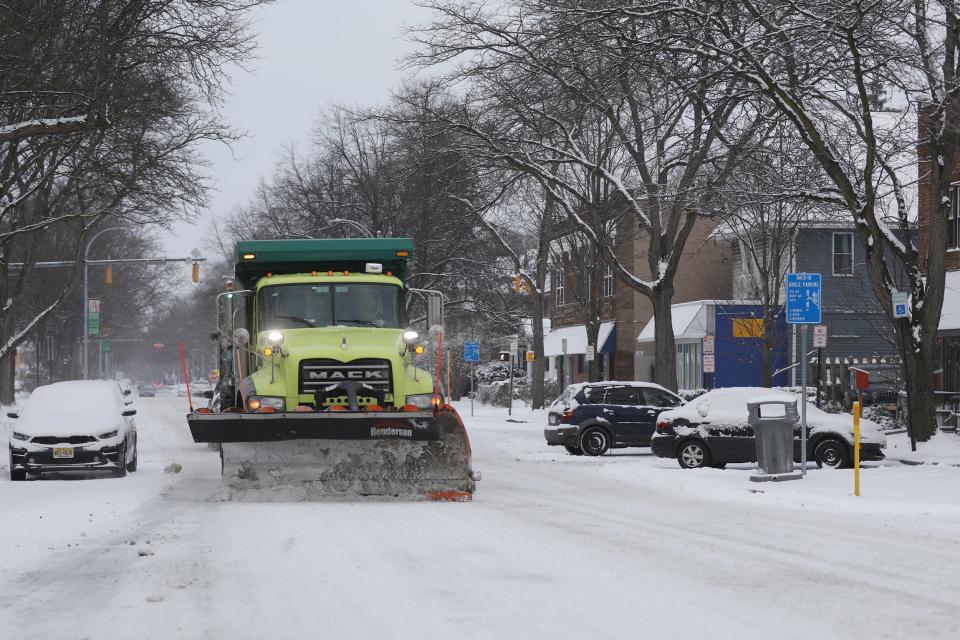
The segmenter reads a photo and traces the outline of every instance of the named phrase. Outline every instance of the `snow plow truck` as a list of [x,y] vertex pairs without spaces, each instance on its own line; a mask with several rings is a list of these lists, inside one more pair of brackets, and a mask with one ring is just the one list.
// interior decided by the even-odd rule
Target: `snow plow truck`
[[[236,244],[234,280],[216,297],[220,377],[208,407],[192,410],[187,419],[195,443],[219,443],[227,499],[241,499],[240,491],[259,499],[296,499],[309,500],[375,498],[470,500],[475,486],[469,442],[462,420],[441,392],[439,370],[443,305],[440,293],[406,288],[404,279],[413,251],[413,240],[400,238],[247,240]],[[425,299],[427,339],[409,325],[408,298],[415,295]]]

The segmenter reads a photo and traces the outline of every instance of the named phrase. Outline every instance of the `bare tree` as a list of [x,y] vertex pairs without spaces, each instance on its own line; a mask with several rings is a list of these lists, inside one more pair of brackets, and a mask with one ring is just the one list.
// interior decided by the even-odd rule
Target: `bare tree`
[[[41,234],[59,224],[75,230],[69,253],[78,267],[87,233],[108,218],[125,220],[132,224],[168,224],[173,217],[190,215],[203,204],[206,187],[196,149],[199,140],[231,140],[236,134],[220,123],[215,110],[221,103],[225,64],[248,58],[254,47],[245,22],[250,9],[268,0],[15,0],[0,4],[0,305],[7,311],[20,304]],[[38,314],[14,328],[11,313],[4,313],[0,326],[0,401],[9,401],[13,389],[10,363],[13,350],[66,300],[78,279],[78,268],[67,275]],[[27,263],[12,282],[7,264],[16,259]]]
[[[484,3],[467,0],[424,2],[436,12],[438,20],[413,31],[413,36],[423,47],[410,63],[423,66],[457,63],[443,78],[450,85],[459,84],[467,99],[459,119],[448,118],[448,124],[509,163],[541,181],[557,203],[627,286],[652,300],[656,325],[657,382],[676,389],[675,345],[671,318],[673,283],[685,243],[698,217],[715,211],[714,195],[750,142],[756,124],[764,120],[763,114],[739,95],[746,83],[738,77],[719,77],[713,63],[692,55],[681,58],[649,45],[671,32],[671,20],[648,21],[644,17],[620,13],[617,20],[595,20],[596,9],[622,3],[591,3],[591,8],[561,0],[518,0],[509,7],[491,9]],[[603,218],[578,180],[583,173],[604,184],[636,226],[646,245],[647,269],[639,273],[619,259],[603,236]],[[609,150],[622,153],[625,161],[611,170],[602,158],[588,152],[583,136],[585,123],[600,117],[611,134]]]
[[[937,331],[943,300],[949,189],[960,145],[960,92],[957,79],[960,62],[960,18],[954,1],[886,0],[866,3],[859,0],[805,0],[786,3],[769,0],[746,0],[736,3],[687,2],[665,3],[640,2],[611,11],[604,20],[680,18],[687,27],[663,45],[677,56],[691,55],[721,65],[733,76],[748,82],[784,115],[821,167],[826,180],[808,189],[809,194],[849,211],[865,249],[870,280],[880,305],[890,313],[892,295],[899,288],[888,257],[904,265],[910,300],[910,318],[895,321],[907,382],[912,434],[924,441],[936,432],[933,380]],[[912,214],[904,187],[913,181],[914,149],[919,149],[921,197],[930,202],[929,244],[923,252],[912,240]],[[899,109],[878,113],[885,100]]]

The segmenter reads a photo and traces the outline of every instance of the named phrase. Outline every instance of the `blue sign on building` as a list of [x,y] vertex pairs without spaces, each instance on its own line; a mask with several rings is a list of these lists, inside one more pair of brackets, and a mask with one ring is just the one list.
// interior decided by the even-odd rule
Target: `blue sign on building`
[[464,361],[476,363],[480,362],[480,341],[466,341],[464,344]]
[[820,324],[822,313],[822,297],[821,274],[817,273],[788,273],[786,287],[786,322],[790,324]]

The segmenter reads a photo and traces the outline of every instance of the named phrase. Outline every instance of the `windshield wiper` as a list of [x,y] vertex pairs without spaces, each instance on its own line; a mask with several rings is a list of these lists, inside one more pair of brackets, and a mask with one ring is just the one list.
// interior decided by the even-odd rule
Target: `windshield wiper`
[[375,321],[356,319],[338,319],[338,323],[342,322],[345,323],[356,323],[361,324],[365,326],[369,326],[379,328],[379,325],[376,324]]
[[278,315],[274,317],[288,319],[301,322],[305,324],[309,327],[315,327],[315,325],[312,321],[298,316],[286,315]]

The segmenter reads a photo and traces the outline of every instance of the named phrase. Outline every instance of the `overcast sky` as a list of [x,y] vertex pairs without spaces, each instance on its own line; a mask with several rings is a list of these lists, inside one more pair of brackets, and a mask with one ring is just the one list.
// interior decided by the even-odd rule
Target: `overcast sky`
[[206,147],[216,190],[212,195],[210,209],[193,225],[179,224],[171,234],[163,233],[163,245],[168,255],[185,256],[194,246],[206,253],[203,244],[211,216],[221,215],[246,202],[260,178],[270,175],[281,148],[288,141],[304,144],[320,111],[331,104],[372,105],[386,101],[390,90],[398,86],[404,74],[397,69],[397,59],[411,48],[402,35],[402,25],[426,21],[431,14],[405,0],[283,0],[256,12],[254,28],[259,44],[258,60],[254,61],[249,72],[238,70],[233,73],[231,94],[223,113],[227,121],[249,135],[234,146],[233,152],[222,146]]

